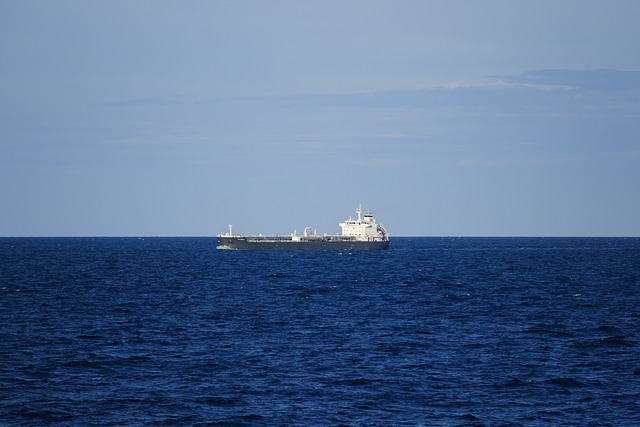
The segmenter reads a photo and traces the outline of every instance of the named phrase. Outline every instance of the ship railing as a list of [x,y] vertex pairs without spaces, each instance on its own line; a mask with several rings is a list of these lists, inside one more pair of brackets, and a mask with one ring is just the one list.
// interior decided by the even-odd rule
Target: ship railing
[[291,241],[293,237],[284,235],[285,236],[253,236],[247,237],[249,240],[254,241],[272,242],[285,241]]

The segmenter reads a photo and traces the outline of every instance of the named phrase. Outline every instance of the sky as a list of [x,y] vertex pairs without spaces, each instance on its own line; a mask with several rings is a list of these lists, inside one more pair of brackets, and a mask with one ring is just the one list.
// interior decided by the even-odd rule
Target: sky
[[0,236],[215,236],[233,224],[235,233],[287,234],[311,225],[321,233],[339,232],[338,223],[355,213],[357,205],[374,214],[392,236],[640,236],[640,2],[633,0],[540,0],[533,2],[505,0],[366,0],[70,1],[0,1]]

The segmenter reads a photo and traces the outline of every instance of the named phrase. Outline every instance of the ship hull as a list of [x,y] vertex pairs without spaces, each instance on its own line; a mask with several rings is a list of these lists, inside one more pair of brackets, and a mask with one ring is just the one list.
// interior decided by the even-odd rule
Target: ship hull
[[325,251],[329,250],[348,251],[373,250],[383,250],[389,248],[389,241],[366,241],[335,239],[327,238],[307,240],[277,239],[254,239],[237,236],[217,236],[218,249],[239,250],[270,250],[268,251],[280,250],[286,251],[293,250],[318,250]]

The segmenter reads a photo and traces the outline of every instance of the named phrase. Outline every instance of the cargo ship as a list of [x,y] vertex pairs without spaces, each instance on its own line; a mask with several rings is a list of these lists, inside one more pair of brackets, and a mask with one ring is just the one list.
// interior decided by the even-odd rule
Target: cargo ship
[[346,251],[367,250],[381,250],[389,248],[389,236],[382,224],[377,223],[372,213],[367,213],[362,216],[361,206],[356,209],[357,219],[351,217],[339,224],[342,233],[334,235],[318,235],[316,230],[311,227],[306,227],[301,235],[295,231],[289,235],[262,236],[264,235],[248,236],[233,234],[231,224],[228,233],[217,235],[217,249],[222,250],[334,250]]

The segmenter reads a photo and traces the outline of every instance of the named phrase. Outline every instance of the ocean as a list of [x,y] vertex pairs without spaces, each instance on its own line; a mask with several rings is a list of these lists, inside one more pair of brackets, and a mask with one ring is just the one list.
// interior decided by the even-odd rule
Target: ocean
[[392,238],[389,251],[359,252],[264,252],[216,251],[214,238],[0,238],[0,426],[10,426],[640,426],[640,238],[423,238]]

